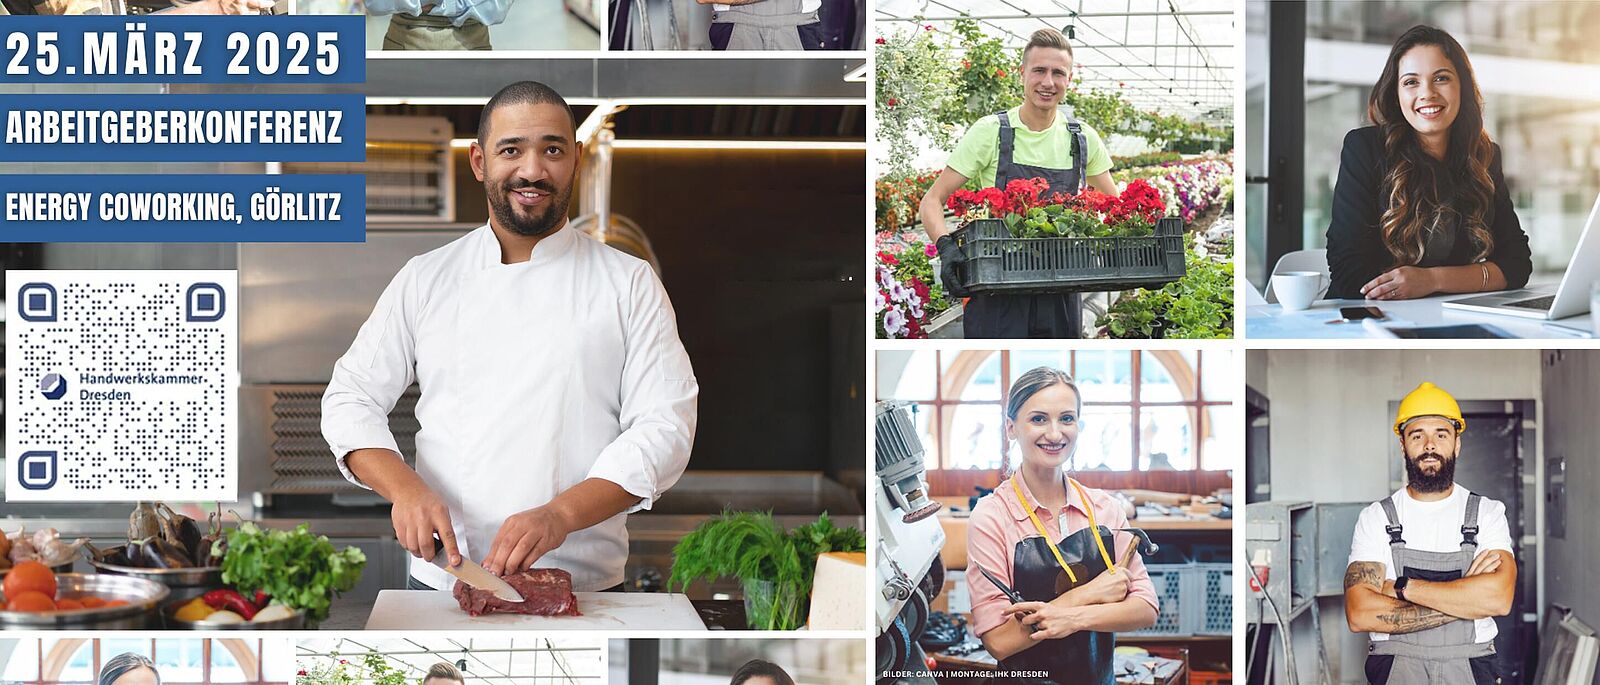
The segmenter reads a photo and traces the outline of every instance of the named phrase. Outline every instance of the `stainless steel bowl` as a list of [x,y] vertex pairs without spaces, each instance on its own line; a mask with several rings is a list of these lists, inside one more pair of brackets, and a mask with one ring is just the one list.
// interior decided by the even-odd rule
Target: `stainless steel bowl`
[[234,630],[300,630],[306,628],[306,613],[300,609],[291,617],[274,621],[256,622],[249,621],[231,624],[182,621],[173,616],[181,608],[181,604],[172,604],[163,609],[163,618],[168,629],[183,630],[225,631]]
[[77,598],[85,596],[94,596],[109,600],[123,600],[129,602],[127,606],[110,607],[41,613],[9,611],[0,611],[0,629],[15,630],[88,629],[140,629],[158,626],[157,608],[170,592],[168,588],[156,582],[134,577],[99,574],[69,574],[57,574],[57,598]]
[[[88,554],[88,563],[102,573],[129,576],[152,581],[168,587],[172,591],[166,603],[179,603],[202,595],[208,591],[224,587],[222,579],[222,570],[220,566],[170,569],[148,568],[124,566],[102,562]],[[118,546],[104,550],[108,554],[115,551],[123,550],[126,546]]]

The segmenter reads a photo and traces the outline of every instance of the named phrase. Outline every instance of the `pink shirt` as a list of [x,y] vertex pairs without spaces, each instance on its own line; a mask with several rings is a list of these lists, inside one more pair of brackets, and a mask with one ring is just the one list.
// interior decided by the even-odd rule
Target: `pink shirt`
[[[971,625],[973,633],[980,636],[1010,620],[1001,613],[1011,602],[977,569],[980,565],[1008,585],[1014,585],[1012,581],[1016,545],[1024,539],[1040,537],[1011,484],[1011,479],[1006,479],[993,492],[978,501],[969,519],[967,580],[973,615]],[[1068,505],[1059,512],[1052,512],[1040,505],[1020,476],[1013,476],[1021,486],[1024,494],[1053,541],[1064,539],[1057,514],[1064,513],[1068,535],[1089,527],[1089,519],[1076,488],[1069,487]],[[1121,506],[1115,499],[1101,490],[1085,487],[1097,524],[1113,529],[1129,527]],[[1125,572],[1130,573],[1130,597],[1138,597],[1159,610],[1158,599],[1141,556],[1137,555]],[[1107,549],[1114,561],[1118,559],[1136,539],[1131,533],[1117,532],[1113,536],[1116,549]],[[1104,562],[1096,553],[1090,568],[1103,568]]]

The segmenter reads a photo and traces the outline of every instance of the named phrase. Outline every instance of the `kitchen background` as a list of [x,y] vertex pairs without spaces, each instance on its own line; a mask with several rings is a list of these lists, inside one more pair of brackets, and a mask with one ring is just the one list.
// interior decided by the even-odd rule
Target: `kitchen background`
[[[240,275],[241,404],[241,501],[219,506],[275,528],[309,522],[312,531],[363,550],[369,562],[356,588],[336,602],[323,628],[361,628],[379,589],[404,586],[406,555],[393,538],[386,504],[340,478],[319,432],[319,400],[335,359],[344,352],[381,291],[405,261],[483,224],[487,214],[482,185],[472,178],[466,155],[482,103],[505,83],[537,78],[572,101],[591,146],[573,206],[574,226],[654,263],[677,310],[679,329],[700,381],[700,423],[688,474],[649,512],[631,516],[629,577],[635,589],[659,590],[670,573],[672,545],[706,519],[725,510],[771,510],[780,525],[793,527],[829,513],[838,524],[864,529],[863,415],[864,337],[860,227],[865,199],[865,89],[862,60],[370,60],[367,83],[324,90],[357,89],[369,97],[368,162],[336,170],[367,173],[368,232],[365,244],[52,244],[4,246],[4,268],[127,269],[237,268]],[[3,505],[0,529],[57,528],[65,538],[88,537],[101,546],[124,542],[131,505]],[[93,170],[108,173],[225,173],[263,170],[251,164],[103,164]],[[707,606],[712,597],[738,597],[738,581],[694,584],[689,592],[708,622],[743,623]],[[415,430],[413,393],[400,401],[390,420],[405,452]],[[58,172],[65,165],[7,164],[0,173]],[[250,86],[174,86],[175,91],[236,92]],[[328,165],[268,165],[283,173],[328,171]],[[179,508],[203,522],[203,510],[191,505]],[[3,85],[0,92],[29,92],[30,86]]]

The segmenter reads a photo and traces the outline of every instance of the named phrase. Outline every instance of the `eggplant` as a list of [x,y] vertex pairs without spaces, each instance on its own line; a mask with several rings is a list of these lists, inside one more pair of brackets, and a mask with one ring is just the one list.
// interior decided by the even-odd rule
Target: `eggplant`
[[[175,511],[163,503],[157,503],[157,510],[164,519],[164,537],[185,550],[189,558],[198,565],[202,565],[209,552],[201,549],[202,534],[199,527],[193,519]],[[165,531],[170,528],[174,531],[173,536],[166,536]]]
[[141,542],[139,546],[146,562],[144,567],[168,569],[181,568],[190,568],[195,565],[188,557],[184,550],[162,538],[158,536]]
[[129,526],[127,540],[131,545],[161,535],[161,520],[159,515],[149,502],[137,502],[135,508],[129,517]]

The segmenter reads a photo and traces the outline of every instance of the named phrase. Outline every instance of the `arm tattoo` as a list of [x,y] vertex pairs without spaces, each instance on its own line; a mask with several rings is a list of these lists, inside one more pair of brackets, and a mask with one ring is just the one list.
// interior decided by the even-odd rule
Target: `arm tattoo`
[[1387,626],[1385,632],[1392,634],[1402,634],[1416,632],[1441,626],[1460,619],[1427,607],[1396,601],[1397,605],[1390,611],[1379,614],[1376,618]]
[[1367,584],[1376,589],[1381,589],[1385,575],[1382,564],[1374,562],[1353,562],[1348,566],[1344,581],[1346,591],[1358,584]]

